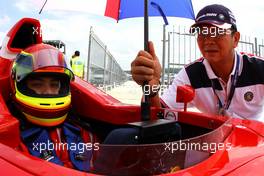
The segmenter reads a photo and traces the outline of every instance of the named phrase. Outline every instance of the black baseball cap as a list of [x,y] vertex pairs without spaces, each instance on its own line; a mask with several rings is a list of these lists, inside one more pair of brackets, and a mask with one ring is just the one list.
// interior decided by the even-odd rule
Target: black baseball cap
[[191,33],[195,32],[195,27],[199,26],[201,24],[210,24],[220,28],[227,29],[231,28],[232,29],[235,31],[237,31],[236,20],[231,10],[226,7],[222,5],[217,4],[214,4],[206,6],[199,11],[196,17],[195,22],[191,27],[190,30]]

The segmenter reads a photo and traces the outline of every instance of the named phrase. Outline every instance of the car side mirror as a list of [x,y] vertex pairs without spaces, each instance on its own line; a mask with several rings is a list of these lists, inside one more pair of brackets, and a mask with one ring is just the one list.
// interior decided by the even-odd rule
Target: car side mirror
[[187,103],[192,101],[194,98],[195,94],[195,90],[189,85],[184,85],[180,86],[177,86],[176,102],[180,103],[184,103],[184,111],[188,110],[187,109]]

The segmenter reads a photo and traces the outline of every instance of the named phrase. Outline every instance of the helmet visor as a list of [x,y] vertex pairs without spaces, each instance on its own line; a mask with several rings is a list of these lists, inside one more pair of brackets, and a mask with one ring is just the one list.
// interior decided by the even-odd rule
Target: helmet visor
[[65,57],[60,51],[53,49],[42,49],[44,50],[39,50],[31,53],[21,52],[17,57],[15,63],[15,70],[16,76],[15,78],[17,82],[19,82],[23,80],[27,75],[33,72],[47,72],[64,73],[69,76],[70,80],[74,80],[74,75],[70,69],[69,68],[66,62]]

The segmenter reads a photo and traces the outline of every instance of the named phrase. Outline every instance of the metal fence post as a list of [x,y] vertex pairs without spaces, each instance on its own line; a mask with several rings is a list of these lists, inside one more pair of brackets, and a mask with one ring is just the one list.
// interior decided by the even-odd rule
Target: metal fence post
[[90,66],[91,62],[90,59],[91,53],[90,55],[91,51],[91,42],[93,30],[91,25],[90,30],[89,36],[88,49],[88,56],[87,60],[88,58],[87,63],[87,74],[86,72],[87,76],[86,80],[87,79],[86,81],[89,82],[90,72],[89,74],[90,70]]
[[258,52],[258,48],[257,45],[258,47],[257,39],[255,36],[255,52],[256,56],[259,56],[261,54]]
[[167,85],[169,85],[170,81],[170,32],[168,32],[168,62],[167,66],[168,64],[167,71],[168,78],[167,81]]
[[107,51],[107,47],[105,44],[104,53],[104,68],[103,81],[103,85],[105,85],[105,81],[106,67],[106,61]]
[[164,85],[165,70],[165,59],[166,45],[166,26],[164,23],[163,28],[163,43],[162,58],[162,79],[161,84]]

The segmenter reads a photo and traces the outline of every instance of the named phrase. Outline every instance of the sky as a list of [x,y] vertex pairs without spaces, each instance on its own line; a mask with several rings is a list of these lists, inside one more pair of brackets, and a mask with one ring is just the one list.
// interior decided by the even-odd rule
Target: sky
[[[83,59],[87,61],[88,44],[89,34],[91,26],[95,34],[104,42],[108,49],[120,65],[123,70],[130,70],[130,65],[139,50],[143,49],[143,18],[137,18],[121,20],[117,24],[114,19],[103,16],[106,2],[106,0],[48,0],[42,14],[37,14],[45,0],[0,0],[0,44],[6,34],[13,25],[21,18],[28,17],[39,19],[42,26],[43,39],[58,39],[63,41],[66,45],[67,56],[70,57],[75,50],[80,50]],[[238,29],[242,34],[263,39],[264,37],[264,24],[262,20],[264,16],[264,1],[256,0],[245,1],[239,0],[192,0],[195,16],[201,8],[207,5],[216,3],[224,5],[233,11],[237,21]],[[161,59],[162,55],[162,40],[163,20],[159,17],[152,17],[149,21],[150,24],[149,39],[154,42],[157,56]],[[168,18],[169,24],[165,29],[172,32],[173,26],[181,25],[187,28],[195,22],[186,18]]]

